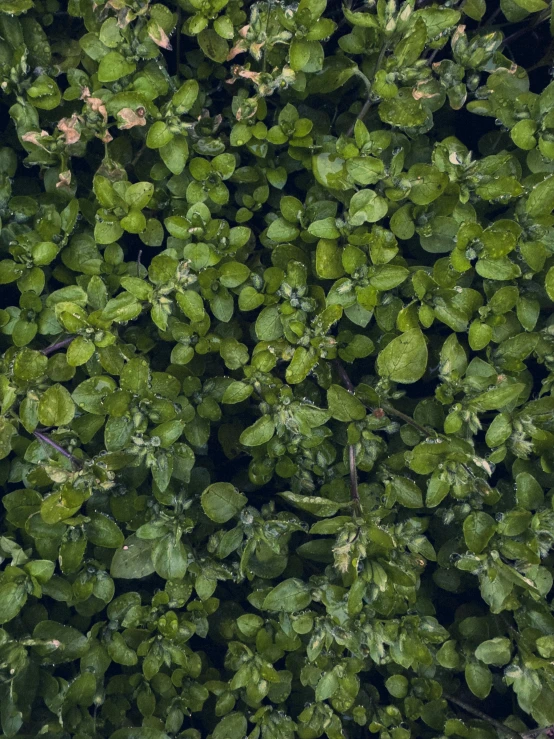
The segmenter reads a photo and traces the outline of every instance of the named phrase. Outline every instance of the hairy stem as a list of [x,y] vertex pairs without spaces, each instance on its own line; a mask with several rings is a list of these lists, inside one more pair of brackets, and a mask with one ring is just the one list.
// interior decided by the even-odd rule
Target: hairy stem
[[42,354],[47,356],[51,354],[59,349],[67,347],[71,343],[75,337],[71,335],[70,337],[54,343],[43,349],[41,351]]
[[512,739],[521,739],[522,735],[518,732],[512,729],[475,707],[456,697],[449,694],[443,693],[443,697],[448,701],[458,706],[468,713],[490,724],[500,731],[501,731]]
[[524,739],[535,739],[544,733],[548,739],[552,739],[554,736],[554,726],[550,726],[548,727],[538,728],[527,732],[523,732],[520,736]]
[[499,6],[492,14],[490,17],[487,22],[487,26],[492,26],[494,23],[496,19],[503,9]]
[[[387,404],[381,404],[380,409],[384,411],[386,414],[398,417],[406,423],[417,429],[423,436],[437,435],[431,430],[426,428],[418,423],[408,415]],[[340,377],[345,387],[350,393],[354,393],[355,389],[346,370],[340,361],[336,359],[335,363]],[[372,408],[366,405],[363,400],[361,402],[372,412],[379,409]]]
[[[358,114],[355,120],[347,131],[347,136],[350,137],[353,133],[356,121],[364,119],[367,113],[374,103],[371,99],[371,92],[372,88],[371,83],[367,77],[358,69],[356,73],[363,81],[366,86],[367,92],[367,98],[362,108]],[[380,68],[388,45],[385,44],[381,47],[374,71],[374,76]]]
[[33,434],[38,440],[50,446],[72,462],[75,466],[82,467],[82,461],[75,457],[60,445],[58,444],[49,437],[43,433],[38,431],[34,431]]
[[134,167],[147,147],[144,143],[139,149],[133,158],[131,162],[131,166]]
[[351,499],[359,512],[361,509],[361,503],[359,495],[356,464],[356,454],[354,445],[349,445],[349,457],[350,479],[350,489]]
[[[354,445],[349,445],[349,459],[350,481],[350,493],[351,499],[358,513],[361,512],[361,503],[359,495],[356,462],[356,454]],[[348,391],[352,394],[354,393],[354,387],[344,367],[340,361],[336,359],[336,365],[342,381]]]
[[179,6],[177,10],[177,15],[176,28],[177,32],[175,53],[176,59],[176,74],[178,78],[180,70],[181,50],[181,20],[182,22],[181,13],[181,7]]
[[537,26],[546,21],[550,19],[551,10],[552,9],[548,8],[538,15],[532,23],[526,25],[503,40],[503,45],[506,45],[529,32],[534,30]]
[[387,404],[382,404],[381,407],[387,414],[395,416],[399,418],[416,429],[425,436],[429,436],[435,433],[428,429],[418,423],[413,419],[409,416],[391,406]]
[[336,359],[336,366],[340,377],[347,390],[353,394],[355,389],[346,370],[340,361]]

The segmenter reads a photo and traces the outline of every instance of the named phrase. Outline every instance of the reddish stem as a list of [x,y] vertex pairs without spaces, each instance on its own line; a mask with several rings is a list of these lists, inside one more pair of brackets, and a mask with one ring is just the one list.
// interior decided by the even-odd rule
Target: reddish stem
[[72,342],[75,337],[72,336],[65,339],[52,344],[45,348],[41,350],[41,353],[47,356],[56,351],[67,346]]
[[50,446],[69,460],[78,467],[82,466],[82,461],[75,457],[65,449],[43,433],[38,431],[34,431],[33,434],[38,440]]
[[[349,460],[350,482],[350,490],[351,498],[359,513],[361,510],[361,503],[359,495],[356,462],[356,454],[354,445],[349,445]],[[335,363],[342,381],[348,391],[353,394],[355,389],[346,371],[341,362],[337,360]]]

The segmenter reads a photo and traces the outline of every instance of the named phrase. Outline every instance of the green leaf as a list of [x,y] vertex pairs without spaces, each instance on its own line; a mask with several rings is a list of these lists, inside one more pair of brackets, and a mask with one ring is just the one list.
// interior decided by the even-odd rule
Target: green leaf
[[324,674],[319,681],[316,687],[315,694],[316,701],[324,701],[330,698],[338,691],[340,683],[338,678],[334,671],[332,671]]
[[520,7],[529,12],[536,12],[544,10],[548,7],[547,3],[542,0],[514,0],[515,4]]
[[31,86],[27,88],[27,96],[34,107],[43,110],[52,110],[60,104],[61,94],[57,84],[52,78],[41,73],[33,82]]
[[551,267],[546,274],[544,286],[549,298],[554,301],[554,267]]
[[205,514],[213,521],[217,523],[225,523],[238,514],[248,501],[247,497],[241,493],[239,493],[233,485],[229,483],[214,483],[204,490],[201,497],[201,504]]
[[102,312],[102,318],[108,321],[125,322],[134,319],[141,313],[142,306],[131,293],[124,292],[108,301]]
[[549,215],[554,208],[554,175],[550,175],[532,189],[527,201],[526,208],[528,215],[532,217],[539,217]]
[[137,579],[145,577],[153,573],[155,569],[152,559],[152,546],[151,542],[142,539],[138,539],[135,535],[131,535],[124,543],[122,547],[115,552],[111,564],[110,573],[114,578],[131,579]]
[[77,386],[72,395],[72,399],[77,406],[88,413],[103,415],[105,414],[103,403],[104,399],[118,387],[112,377],[101,375],[85,380]]
[[200,87],[198,81],[195,79],[187,79],[174,94],[172,99],[172,103],[175,107],[178,114],[182,114],[188,112],[194,104],[199,94]]
[[198,42],[202,50],[207,57],[212,60],[220,63],[224,62],[227,57],[229,51],[229,47],[225,40],[212,29],[203,29],[198,36]]
[[283,333],[283,328],[278,305],[271,305],[264,308],[259,314],[255,324],[256,334],[259,340],[268,341],[272,341],[281,337]]
[[172,140],[174,135],[164,121],[155,121],[149,129],[146,141],[147,146],[152,149],[158,149],[167,144]]
[[285,500],[291,505],[301,510],[306,511],[318,517],[325,517],[334,516],[340,508],[340,504],[322,497],[302,495],[291,492],[283,492],[278,495]]
[[32,648],[41,656],[46,664],[57,664],[71,662],[84,656],[88,650],[88,639],[78,630],[70,626],[62,624],[52,620],[46,620],[38,622],[33,631],[33,639],[41,640],[43,643]]
[[275,424],[271,416],[263,416],[257,420],[254,424],[243,431],[240,436],[240,443],[246,446],[252,447],[259,446],[267,442],[273,437],[275,430]]
[[156,437],[160,440],[160,445],[162,449],[166,449],[172,446],[182,435],[185,423],[184,421],[175,419],[173,420],[167,421],[153,428],[152,435]]
[[269,238],[277,242],[286,242],[294,240],[300,233],[298,228],[282,218],[276,218],[271,224],[268,229],[267,234]]
[[330,93],[340,88],[355,74],[356,66],[354,62],[346,56],[340,55],[331,55],[324,58],[321,69],[316,71],[310,78],[310,90],[315,93]]
[[486,664],[501,667],[508,663],[511,659],[511,643],[509,639],[505,637],[498,637],[482,642],[475,651],[475,656],[480,660]]
[[11,423],[3,418],[0,418],[0,460],[3,459],[9,455],[12,448],[12,439],[18,433]]
[[120,729],[111,734],[109,739],[169,739],[169,735],[160,729],[144,726],[143,727],[125,728]]
[[196,322],[202,321],[205,315],[204,303],[202,297],[196,292],[192,290],[187,290],[181,293],[177,293],[177,302],[180,308],[183,312],[191,321]]
[[386,680],[385,685],[389,693],[394,697],[400,699],[404,698],[407,695],[409,686],[407,678],[402,675],[393,675]]
[[554,656],[554,639],[553,635],[546,635],[538,638],[536,642],[537,649],[542,658],[548,659],[552,659]]
[[0,623],[5,623],[12,620],[17,616],[27,600],[28,595],[24,583],[8,582],[0,585]]
[[75,414],[75,408],[74,403],[70,394],[66,388],[60,384],[55,384],[48,388],[43,394],[38,403],[38,418],[41,424],[47,427],[56,426],[63,426],[69,424],[72,420]]
[[233,712],[227,714],[215,727],[212,734],[213,739],[242,739],[247,733],[247,719],[243,712]]
[[444,643],[437,652],[437,660],[441,667],[448,669],[458,669],[460,662],[460,657],[456,649],[456,642],[453,640],[449,640]]
[[365,13],[352,11],[345,6],[343,6],[343,11],[345,19],[354,26],[358,26],[366,28],[379,28],[379,20],[377,16],[369,12]]
[[418,205],[427,205],[437,199],[444,192],[449,181],[447,176],[436,168],[425,164],[412,165],[408,173],[408,178],[411,182],[411,188],[409,196],[411,201]]
[[111,51],[101,59],[98,70],[98,78],[100,82],[107,83],[114,82],[134,72],[136,67],[134,63],[125,59],[119,52]]
[[498,410],[515,401],[525,388],[524,383],[515,383],[509,385],[507,384],[501,387],[495,388],[478,395],[472,399],[471,404],[473,407],[480,411]]
[[145,230],[146,226],[146,218],[139,210],[130,210],[125,217],[120,220],[119,222],[122,228],[129,233],[138,234]]
[[347,422],[355,420],[362,420],[366,415],[366,410],[361,401],[348,391],[338,385],[332,385],[327,392],[327,400],[330,413],[332,417],[340,421]]
[[247,280],[250,274],[250,269],[244,264],[234,261],[223,264],[219,269],[219,280],[221,284],[228,288],[233,288],[237,287]]
[[396,97],[382,101],[379,105],[378,112],[382,121],[388,124],[402,128],[413,128],[421,126],[427,121],[427,113],[420,101],[413,97],[411,88],[402,88]]
[[109,548],[118,548],[124,545],[124,537],[118,525],[104,514],[96,513],[90,516],[90,521],[85,524],[85,530],[87,537],[94,545]]
[[409,384],[416,382],[422,378],[426,370],[428,355],[426,341],[420,329],[410,329],[390,342],[379,354],[377,360],[377,369],[380,375],[394,382]]
[[95,351],[95,346],[93,342],[82,336],[78,336],[72,341],[67,350],[66,356],[68,365],[75,367],[85,364],[93,355]]
[[246,400],[253,393],[253,387],[240,381],[233,381],[226,389],[223,395],[222,402],[228,404],[235,404]]
[[404,282],[409,274],[408,270],[402,266],[392,265],[383,265],[376,268],[374,274],[370,278],[370,284],[374,287],[381,291],[386,291],[391,290]]
[[291,578],[281,582],[270,591],[266,596],[263,602],[263,610],[291,613],[308,607],[312,600],[309,586],[304,582],[296,578]]
[[96,678],[91,672],[83,672],[71,683],[65,696],[64,705],[69,706],[75,706],[77,705],[86,707],[92,705],[96,691]]
[[510,132],[510,135],[516,146],[524,150],[530,150],[534,149],[537,143],[537,139],[534,135],[536,131],[536,125],[534,121],[530,120],[523,120],[517,122]]
[[187,553],[182,541],[172,534],[167,534],[155,542],[152,551],[152,560],[156,573],[161,577],[167,580],[177,579],[181,579],[185,576],[188,566],[188,558]]
[[423,506],[423,496],[422,492],[415,482],[406,477],[395,476],[387,485],[386,490],[389,495],[393,496],[393,500],[397,501],[401,505],[407,508],[419,508]]
[[286,381],[292,384],[298,384],[304,381],[308,375],[317,364],[318,360],[317,354],[314,349],[307,350],[302,347],[296,347],[293,357],[286,371]]
[[316,221],[309,226],[308,229],[309,233],[320,238],[331,239],[339,238],[340,233],[336,227],[334,218],[331,217]]
[[516,476],[516,500],[518,505],[528,510],[533,510],[538,508],[543,504],[544,498],[544,493],[538,481],[530,474],[526,472],[522,472]]
[[496,522],[491,516],[482,511],[474,511],[465,518],[463,525],[464,536],[466,544],[471,551],[477,554],[481,553],[486,547],[496,530]]
[[132,208],[139,210],[145,208],[151,200],[154,193],[154,184],[147,182],[137,182],[129,187],[125,192],[125,202]]
[[8,284],[15,281],[20,278],[24,271],[24,266],[17,264],[13,261],[8,259],[0,260],[0,284]]
[[166,167],[175,175],[180,175],[184,170],[189,154],[189,148],[187,138],[181,134],[177,134],[169,141],[159,148],[160,155]]
[[341,251],[334,241],[329,241],[322,239],[318,242],[316,253],[316,271],[319,278],[326,279],[336,279],[344,276],[344,269],[342,264]]
[[492,675],[488,667],[474,661],[466,663],[465,672],[466,683],[473,694],[483,701],[488,696],[492,687]]
[[359,226],[366,222],[373,223],[379,221],[387,214],[388,208],[387,201],[378,195],[372,190],[359,190],[351,199],[349,208],[350,222],[353,226]]
[[34,6],[33,0],[5,0],[0,6],[0,12],[10,15],[19,15],[25,12],[30,9]]

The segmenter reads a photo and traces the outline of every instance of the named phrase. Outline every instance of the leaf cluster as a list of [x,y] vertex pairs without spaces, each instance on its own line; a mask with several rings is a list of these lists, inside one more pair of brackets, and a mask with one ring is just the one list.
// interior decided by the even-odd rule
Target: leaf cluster
[[553,14],[546,0],[403,0],[337,3],[324,0],[0,0],[0,282],[3,300],[0,310],[0,728],[2,737],[70,739],[362,739],[535,737],[554,725],[554,618],[551,601],[554,571],[554,82],[541,84],[541,61],[532,72],[517,63],[517,39],[543,30]]

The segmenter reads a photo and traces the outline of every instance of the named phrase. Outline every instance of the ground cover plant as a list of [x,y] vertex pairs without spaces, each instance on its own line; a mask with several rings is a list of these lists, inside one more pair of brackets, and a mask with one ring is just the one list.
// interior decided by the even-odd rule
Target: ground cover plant
[[0,485],[0,726],[3,737],[78,739],[288,739],[533,738],[554,733],[554,619],[552,611],[554,516],[554,98],[551,8],[545,0],[378,1],[267,0],[0,0]]

